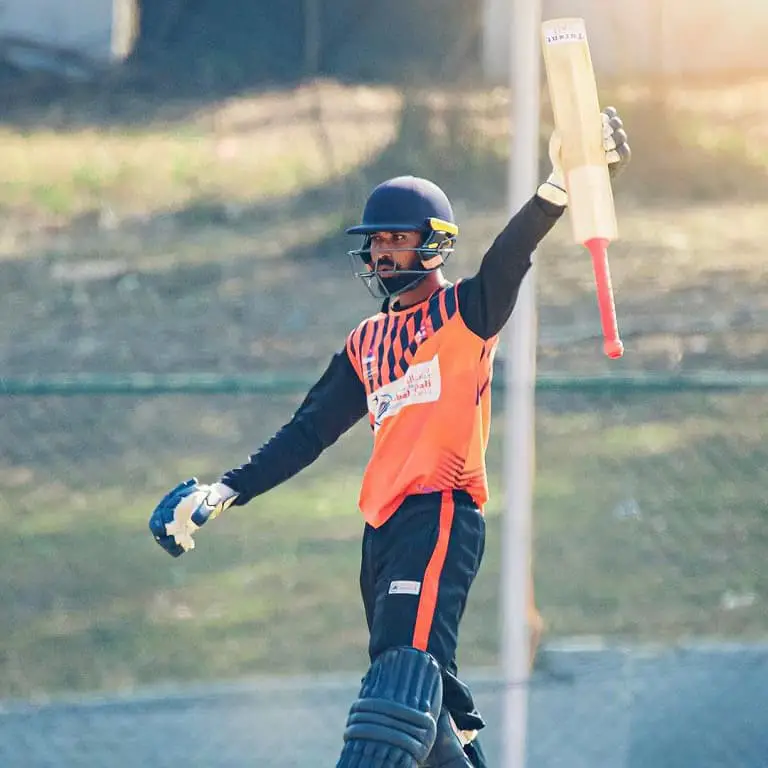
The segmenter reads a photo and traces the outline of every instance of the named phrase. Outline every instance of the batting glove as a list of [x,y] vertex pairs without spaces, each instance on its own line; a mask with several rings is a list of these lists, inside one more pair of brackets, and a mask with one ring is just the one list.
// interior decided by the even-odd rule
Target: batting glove
[[237,497],[237,493],[224,484],[200,485],[195,477],[179,484],[162,499],[153,512],[149,521],[149,528],[158,544],[173,557],[177,557],[194,548],[195,544],[193,537],[194,533],[209,520],[214,518],[231,505]]
[[631,160],[631,149],[628,141],[628,137],[617,111],[614,107],[608,107],[601,113],[603,132],[603,145],[610,174],[613,180],[624,170]]
[[[614,107],[607,107],[601,114],[603,146],[610,175],[613,180],[623,171],[630,161],[631,153],[627,135],[617,111]],[[538,188],[537,193],[539,197],[559,206],[567,206],[568,198],[564,173],[561,162],[561,140],[556,129],[550,137],[548,152],[552,167],[552,172],[544,183]]]

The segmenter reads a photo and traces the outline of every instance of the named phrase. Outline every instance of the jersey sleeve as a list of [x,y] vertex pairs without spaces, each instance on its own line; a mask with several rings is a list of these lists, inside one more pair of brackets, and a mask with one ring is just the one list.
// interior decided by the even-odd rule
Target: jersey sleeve
[[464,322],[471,331],[483,339],[489,339],[498,334],[509,318],[514,308],[522,281],[531,266],[531,257],[538,244],[559,219],[565,209],[534,196],[517,212],[498,236],[486,253],[476,274],[458,283],[458,307]]
[[310,390],[290,421],[285,425],[255,453],[251,455],[248,462],[222,476],[220,481],[239,493],[234,505],[243,505],[256,496],[264,493],[292,477],[316,460],[320,454],[367,413],[366,392],[345,349],[335,354],[323,375]]

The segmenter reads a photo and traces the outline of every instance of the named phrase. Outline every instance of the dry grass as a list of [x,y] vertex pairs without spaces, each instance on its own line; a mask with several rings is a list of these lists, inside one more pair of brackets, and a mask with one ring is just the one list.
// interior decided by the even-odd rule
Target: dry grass
[[[414,94],[320,83],[295,92],[271,93],[131,117],[131,121],[48,113],[2,132],[6,172],[2,186],[0,361],[5,376],[21,373],[209,370],[223,373],[321,367],[372,302],[348,277],[339,230],[356,216],[371,183],[407,170],[435,176],[454,197],[462,226],[461,250],[448,270],[452,277],[470,271],[505,219],[504,191],[508,96],[505,91]],[[155,549],[145,529],[147,511],[169,484],[194,471],[207,478],[238,461],[289,416],[295,401],[251,398],[81,398],[22,399],[0,413],[4,434],[10,435],[0,470],[3,481],[0,616],[8,630],[0,644],[0,694],[25,695],[66,688],[114,688],[148,680],[232,676],[275,668],[278,644],[287,670],[361,666],[365,640],[355,587],[359,525],[353,502],[370,436],[363,429],[350,435],[300,478],[255,504],[250,514],[217,522],[193,558],[172,562]],[[765,634],[764,577],[754,566],[765,552],[760,480],[766,454],[758,420],[764,394],[566,397],[558,394],[540,401],[536,571],[542,605],[552,633],[602,632],[634,638],[673,638],[690,633],[752,638]],[[768,195],[766,79],[714,87],[611,87],[604,98],[621,106],[631,132],[636,160],[616,188],[622,239],[612,246],[612,267],[627,356],[610,370],[768,367],[768,307],[764,242]],[[588,256],[571,241],[564,221],[539,250],[540,367],[579,373],[609,369],[599,351],[597,314]],[[502,421],[497,418],[490,460],[494,491],[488,559],[467,618],[465,664],[495,661]],[[167,647],[195,647],[200,656],[165,653]],[[742,609],[725,599],[730,593],[753,600]]]
[[[17,216],[34,226],[52,214],[60,220],[95,209],[109,208],[117,214],[150,213],[179,206],[201,197],[237,203],[296,193],[305,188],[341,178],[368,163],[396,139],[404,102],[412,109],[418,105],[421,130],[432,138],[433,147],[407,143],[418,136],[403,136],[398,150],[427,156],[438,147],[451,150],[441,161],[450,167],[462,153],[479,162],[478,154],[490,150],[503,155],[509,130],[509,95],[505,89],[404,93],[389,89],[320,82],[294,90],[233,98],[214,105],[188,106],[180,116],[178,109],[154,110],[143,120],[121,125],[120,119],[74,123],[58,110],[26,117],[24,130],[5,129],[2,133],[6,172],[0,201],[11,221]],[[606,85],[602,101],[618,104],[627,118],[638,160],[626,184],[640,192],[647,185],[685,198],[681,184],[702,184],[693,164],[698,157],[703,172],[718,163],[719,178],[709,180],[715,191],[728,175],[728,160],[739,169],[749,165],[765,173],[768,163],[768,79],[754,79],[747,82],[710,87]],[[545,101],[543,131],[547,133],[549,110]],[[741,180],[747,190],[751,179]]]
[[152,214],[183,207],[203,197],[235,206],[250,202],[299,192],[303,189],[343,176],[393,139],[400,99],[395,92],[324,85],[292,92],[231,100],[218,105],[191,110],[181,122],[161,114],[141,125],[99,125],[50,128],[62,119],[48,114],[38,115],[39,128],[21,131],[6,128],[0,134],[4,146],[5,176],[0,201],[11,223],[22,229],[36,229],[42,223],[63,226],[82,214],[108,211],[118,217]]
[[[140,104],[131,104],[130,119],[100,115],[92,104],[88,119],[61,111],[25,115],[24,128],[2,130],[6,172],[0,199],[5,218],[0,255],[31,265],[52,263],[50,284],[37,272],[34,281],[50,295],[107,262],[117,275],[172,276],[172,271],[208,267],[226,303],[241,303],[270,283],[288,306],[294,281],[316,286],[330,337],[342,339],[352,318],[371,309],[363,294],[344,290],[345,301],[329,308],[326,296],[338,295],[340,276],[346,277],[342,229],[358,216],[361,203],[372,184],[389,175],[410,171],[434,177],[454,198],[463,228],[461,248],[451,276],[470,270],[505,219],[504,192],[509,125],[508,94],[504,89],[410,92],[318,82],[293,91],[244,96],[213,105],[155,106],[140,120]],[[631,133],[635,162],[617,185],[622,240],[614,245],[612,264],[624,329],[632,335],[653,330],[633,345],[635,366],[677,366],[683,356],[706,365],[734,354],[738,362],[765,364],[765,300],[759,287],[765,276],[762,235],[768,197],[768,159],[763,138],[768,130],[768,79],[721,84],[607,85],[602,99],[620,105]],[[593,345],[596,322],[590,270],[579,249],[569,244],[567,224],[558,226],[540,255],[544,364],[575,370]],[[733,339],[715,338],[715,355],[700,353],[702,333],[726,331],[736,325],[762,332],[740,347]],[[143,309],[158,328],[171,322],[157,302]],[[254,310],[253,327],[271,327],[271,317]],[[7,319],[8,327],[35,327],[17,314]],[[290,365],[290,344],[272,362]],[[318,365],[330,350],[321,343],[314,347]],[[548,106],[543,104],[542,147],[547,134]],[[567,352],[574,339],[586,339],[590,346]],[[41,322],[57,323],[42,310]],[[310,299],[303,309],[315,315]]]

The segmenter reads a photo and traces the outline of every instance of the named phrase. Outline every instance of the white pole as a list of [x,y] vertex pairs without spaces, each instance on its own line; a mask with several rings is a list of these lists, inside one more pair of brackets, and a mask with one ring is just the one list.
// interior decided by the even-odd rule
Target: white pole
[[112,61],[117,62],[125,61],[133,51],[139,34],[140,12],[138,0],[112,0],[112,18],[110,52]]
[[[531,525],[535,460],[534,426],[536,363],[536,328],[535,269],[531,269],[524,282],[506,336],[505,373],[505,424],[504,467],[506,508],[502,528],[501,641],[501,659],[503,680],[502,727],[502,768],[525,768],[528,709],[529,647],[527,612],[531,550]],[[539,36],[541,17],[540,0],[513,0],[510,33],[510,72],[512,140],[508,176],[509,209],[514,213],[535,191],[538,181],[540,47]]]

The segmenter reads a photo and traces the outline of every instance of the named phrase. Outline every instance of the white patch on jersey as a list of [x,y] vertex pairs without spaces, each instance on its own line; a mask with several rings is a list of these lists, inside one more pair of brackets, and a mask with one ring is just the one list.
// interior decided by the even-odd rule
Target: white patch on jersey
[[404,376],[378,389],[368,396],[368,408],[374,419],[374,429],[378,429],[384,420],[395,415],[405,406],[433,402],[439,399],[441,394],[441,386],[440,369],[437,354],[431,360],[413,365],[408,370]]
[[421,582],[417,581],[400,580],[390,582],[388,594],[399,594],[420,595]]

